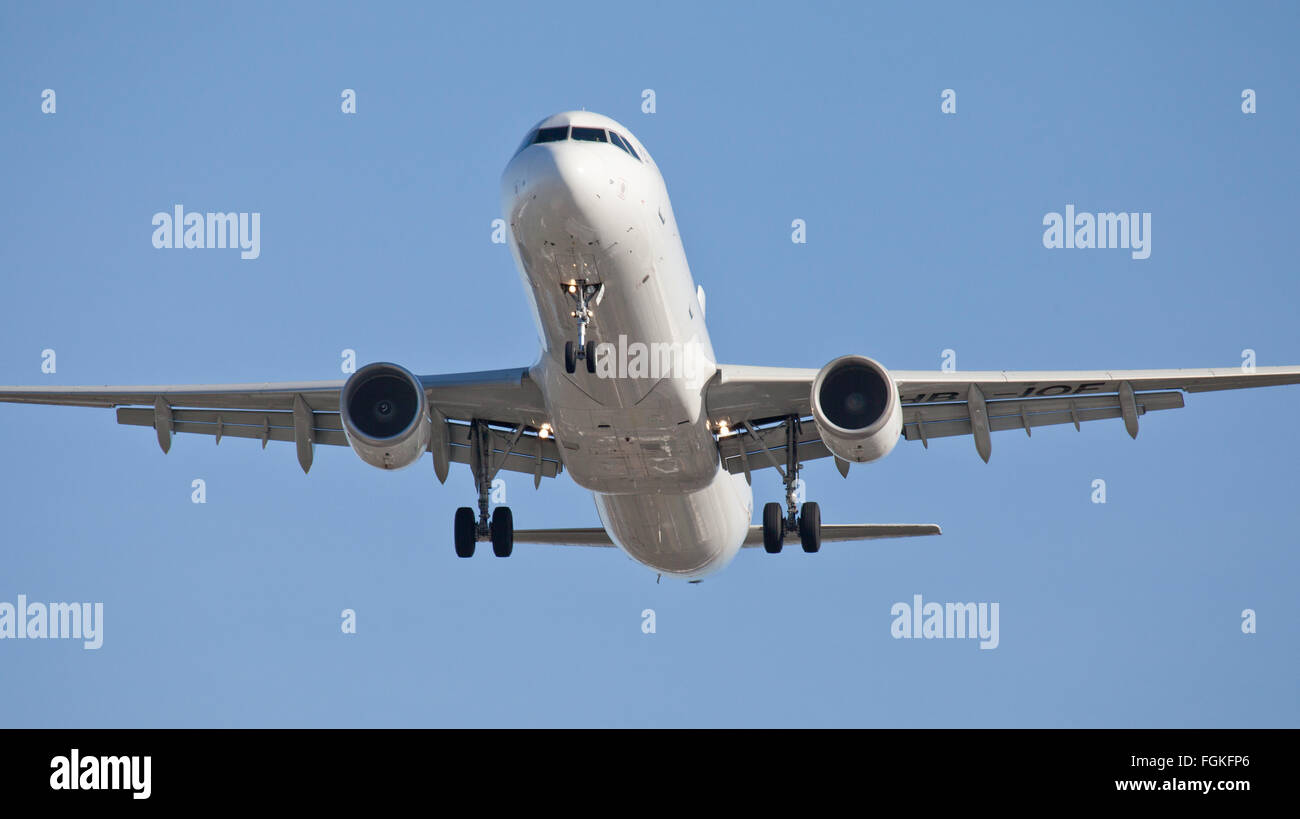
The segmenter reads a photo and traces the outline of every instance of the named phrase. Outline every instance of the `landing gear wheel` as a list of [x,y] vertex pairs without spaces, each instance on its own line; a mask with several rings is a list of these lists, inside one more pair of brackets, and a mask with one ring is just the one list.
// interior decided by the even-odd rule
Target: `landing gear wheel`
[[821,543],[820,518],[819,505],[815,501],[802,504],[799,520],[800,537],[803,549],[807,553],[815,553],[819,551]]
[[492,515],[490,529],[494,555],[502,558],[511,556],[513,545],[513,524],[512,513],[509,507],[501,506],[495,509]]
[[454,521],[454,533],[455,549],[457,556],[464,558],[472,557],[475,551],[476,539],[476,519],[474,511],[468,507],[461,507],[456,510]]
[[780,503],[773,503],[764,504],[763,515],[763,539],[765,551],[770,554],[777,554],[781,552],[783,546],[784,530],[784,522]]
[[589,374],[595,374],[596,370],[596,343],[593,341],[587,341],[585,347],[585,354],[586,368]]
[[576,351],[574,342],[570,341],[565,343],[565,368],[567,373],[572,374],[576,371]]

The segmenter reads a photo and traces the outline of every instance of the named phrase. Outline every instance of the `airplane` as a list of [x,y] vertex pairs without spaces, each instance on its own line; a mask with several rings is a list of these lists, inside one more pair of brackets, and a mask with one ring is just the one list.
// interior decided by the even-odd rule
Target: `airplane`
[[[515,543],[616,547],[657,573],[695,581],[728,565],[743,546],[778,554],[789,537],[814,554],[822,543],[941,534],[937,524],[822,524],[817,502],[797,503],[798,478],[805,462],[830,456],[846,478],[851,466],[883,460],[900,442],[970,435],[980,458],[990,460],[992,432],[1118,418],[1135,439],[1141,415],[1184,406],[1182,393],[1300,383],[1300,367],[1069,371],[892,371],[863,354],[843,354],[818,369],[716,364],[705,322],[705,296],[692,277],[664,180],[650,152],[623,124],[589,111],[568,111],[547,117],[531,128],[503,171],[499,190],[511,248],[538,331],[541,355],[530,367],[422,376],[387,361],[360,367],[345,380],[216,385],[0,387],[0,401],[116,408],[117,423],[153,428],[164,454],[177,432],[291,443],[303,472],[310,470],[315,445],[350,446],[363,462],[386,471],[409,467],[429,452],[436,477],[445,484],[451,463],[468,464],[478,495],[477,506],[456,509],[452,539],[457,556],[472,557],[479,542],[490,542],[495,556],[510,557]],[[509,506],[489,507],[491,484],[501,470],[533,475],[534,487],[567,471],[578,485],[592,492],[601,527],[516,530]],[[753,525],[752,473],[775,468],[785,485],[785,501],[764,504],[761,524]]]

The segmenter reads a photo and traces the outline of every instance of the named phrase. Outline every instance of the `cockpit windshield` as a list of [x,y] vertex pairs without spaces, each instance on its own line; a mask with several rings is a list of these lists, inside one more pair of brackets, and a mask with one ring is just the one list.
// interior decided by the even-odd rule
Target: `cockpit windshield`
[[536,133],[534,141],[536,143],[563,141],[568,138],[569,126],[559,126],[561,127],[540,128]]
[[571,140],[578,141],[605,143],[615,146],[637,160],[641,159],[629,140],[613,130],[581,126],[558,126],[535,129],[527,135],[516,152],[516,154],[533,144]]
[[589,127],[583,127],[573,126],[571,133],[571,139],[579,141],[603,142],[607,141],[606,133],[604,129]]

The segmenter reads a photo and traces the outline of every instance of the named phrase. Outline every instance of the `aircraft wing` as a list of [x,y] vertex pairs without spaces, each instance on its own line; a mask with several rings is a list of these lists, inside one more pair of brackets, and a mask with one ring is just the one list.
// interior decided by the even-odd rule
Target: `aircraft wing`
[[[987,462],[991,451],[991,432],[1018,428],[1031,435],[1034,427],[1121,418],[1130,436],[1137,436],[1139,416],[1148,412],[1184,407],[1183,393],[1300,384],[1300,366],[1209,369],[1057,371],[891,371],[902,401],[903,437],[929,445],[929,439],[972,434],[979,454]],[[791,437],[801,461],[831,456],[811,422],[811,386],[818,370],[721,365],[706,394],[708,416],[715,424],[725,420],[732,434],[718,438],[723,462],[731,473],[748,473],[751,469],[784,464]],[[790,436],[790,418],[796,419]],[[838,462],[843,473],[848,463]]]
[[[314,444],[349,446],[340,419],[340,394],[344,380],[212,385],[87,386],[62,387],[0,386],[0,402],[115,408],[118,424],[154,427],[164,453],[169,449],[173,432],[214,435],[218,445],[223,437],[260,439],[264,448],[268,441],[289,441],[298,444],[298,459],[305,472],[309,469]],[[534,474],[535,480],[560,474],[561,463],[554,439],[540,439],[535,433],[547,419],[543,397],[525,368],[420,376],[430,407],[446,419],[451,462],[471,463],[471,421],[483,423],[497,468]]]

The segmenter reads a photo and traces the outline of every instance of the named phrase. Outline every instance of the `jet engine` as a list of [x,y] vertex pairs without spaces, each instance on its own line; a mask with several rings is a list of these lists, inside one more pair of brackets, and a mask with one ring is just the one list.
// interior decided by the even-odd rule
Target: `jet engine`
[[811,392],[811,407],[815,423],[823,442],[834,455],[849,462],[864,463],[878,460],[891,452],[898,442],[902,429],[901,402],[897,387],[886,369],[874,360],[860,355],[847,355],[833,360],[822,368],[813,381]]
[[395,364],[379,362],[370,364],[356,371],[345,383],[340,396],[341,422],[350,446],[364,462],[382,469],[401,469],[417,461],[428,448],[431,431],[426,395],[420,381],[409,371]]

